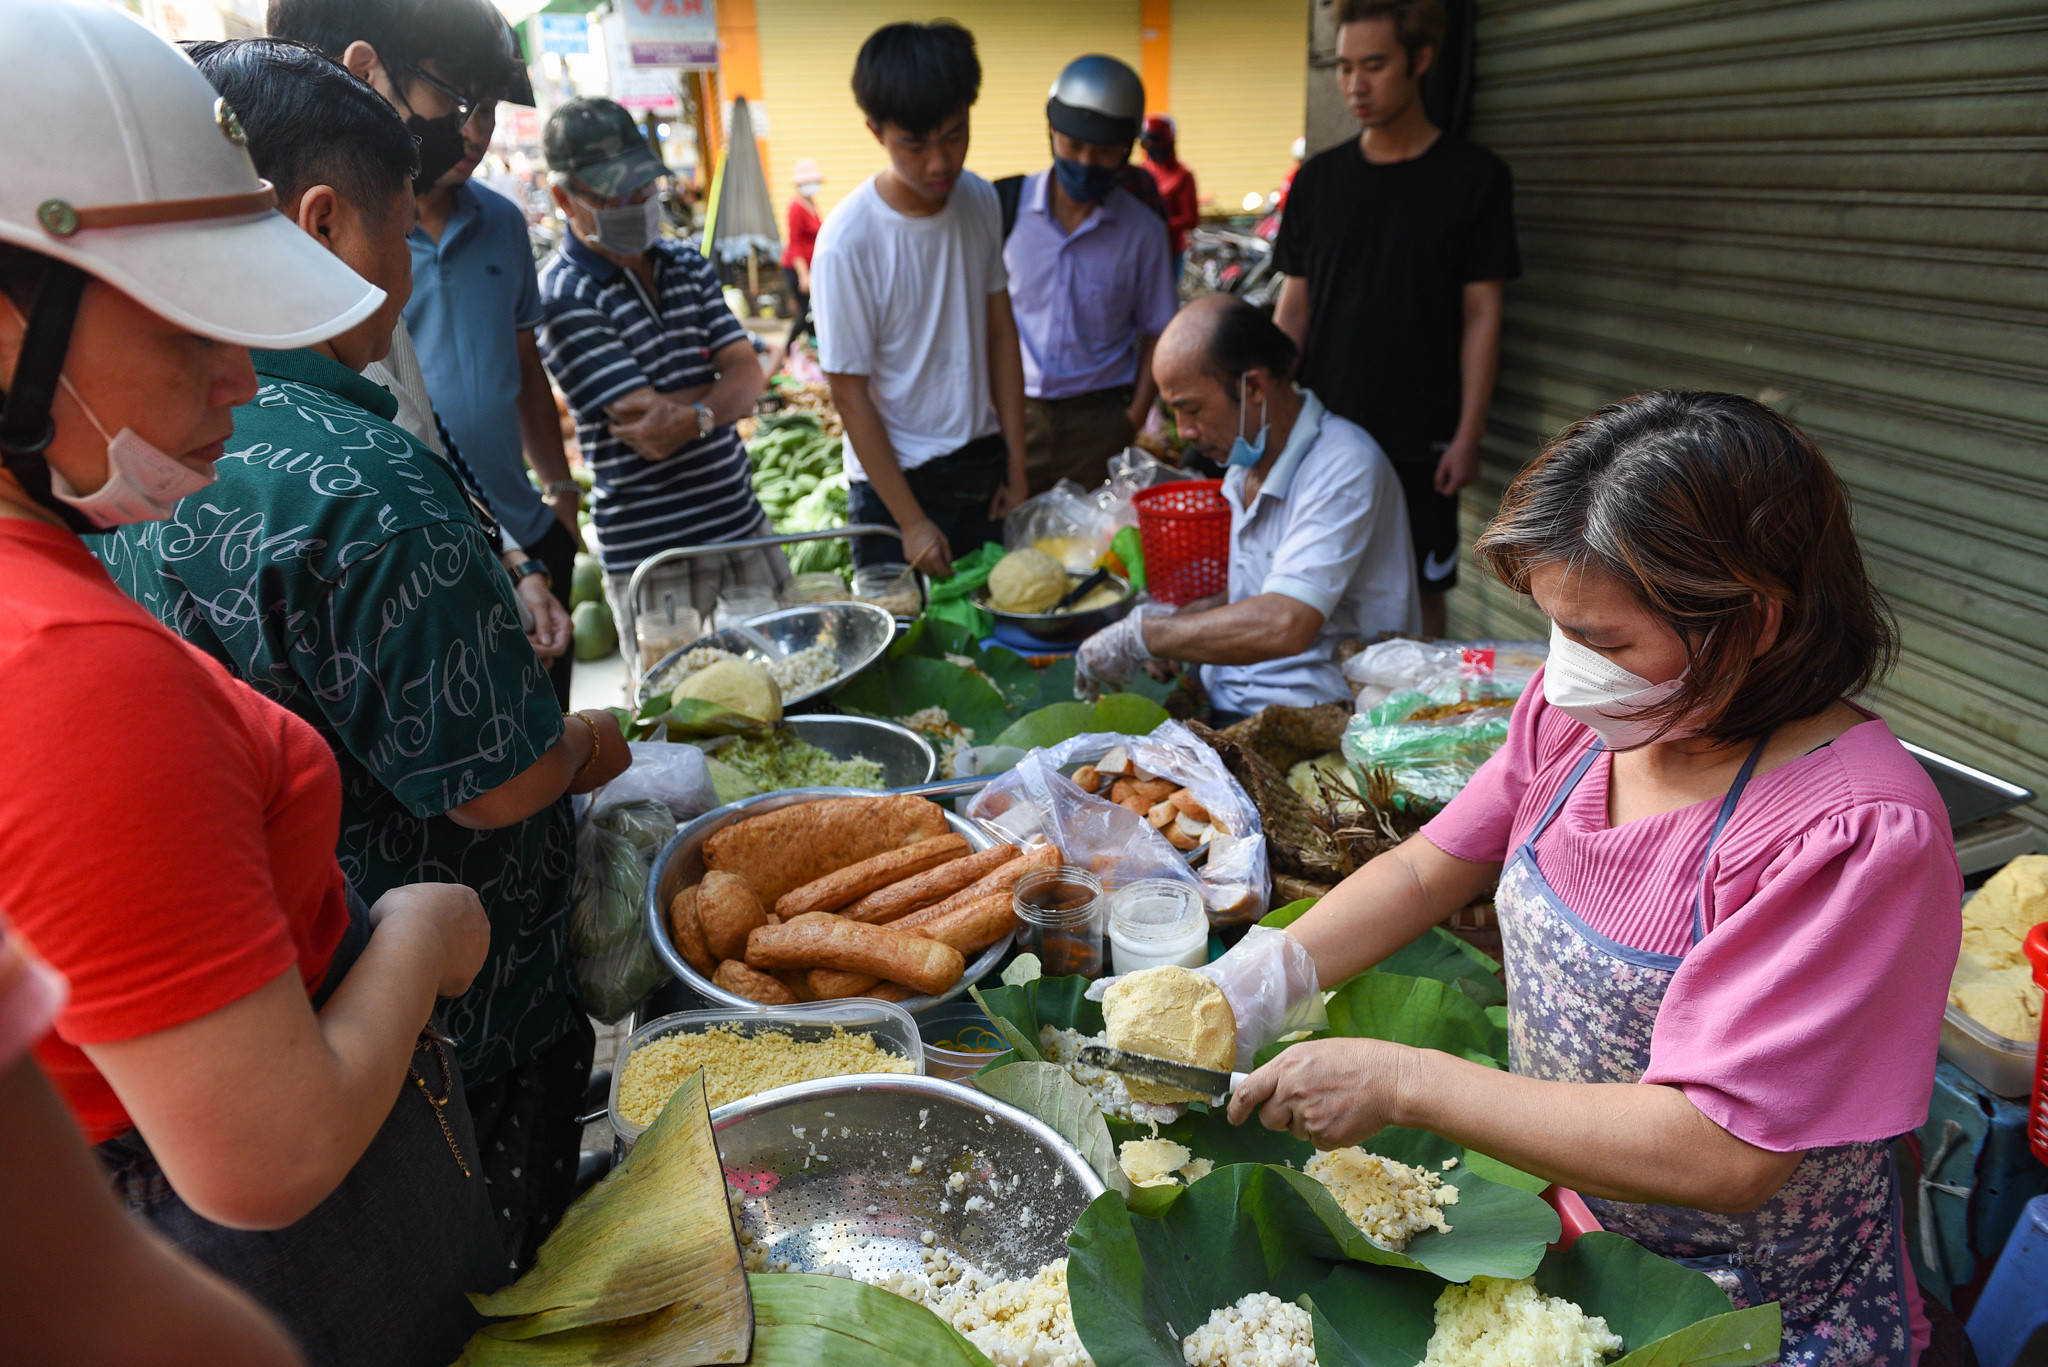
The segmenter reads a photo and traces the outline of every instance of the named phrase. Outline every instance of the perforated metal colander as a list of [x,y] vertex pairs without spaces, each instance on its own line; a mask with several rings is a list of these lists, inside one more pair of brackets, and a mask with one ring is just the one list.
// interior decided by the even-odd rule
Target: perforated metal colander
[[726,1178],[744,1195],[739,1227],[779,1270],[849,1274],[864,1280],[921,1269],[926,1248],[938,1248],[993,1278],[1027,1277],[1066,1253],[1065,1241],[1082,1211],[1105,1187],[1078,1152],[1039,1119],[960,1084],[919,1076],[865,1075],[794,1084],[717,1109],[712,1118]]

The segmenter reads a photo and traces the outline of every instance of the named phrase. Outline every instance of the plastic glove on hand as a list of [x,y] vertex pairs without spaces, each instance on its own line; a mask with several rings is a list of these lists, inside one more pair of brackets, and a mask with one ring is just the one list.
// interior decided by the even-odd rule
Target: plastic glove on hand
[[[1232,1008],[1238,1032],[1236,1070],[1249,1073],[1256,1065],[1255,1056],[1259,1050],[1292,1032],[1327,1028],[1328,1022],[1314,961],[1300,942],[1283,930],[1254,925],[1238,944],[1216,961],[1194,970],[1215,981]],[[1117,977],[1094,980],[1083,993],[1090,1000],[1100,1002]]]
[[1082,642],[1076,654],[1075,693],[1083,701],[1094,701],[1100,697],[1105,684],[1120,685],[1130,680],[1141,667],[1154,658],[1143,642],[1142,625],[1145,610],[1142,605],[1120,621],[1095,633]]

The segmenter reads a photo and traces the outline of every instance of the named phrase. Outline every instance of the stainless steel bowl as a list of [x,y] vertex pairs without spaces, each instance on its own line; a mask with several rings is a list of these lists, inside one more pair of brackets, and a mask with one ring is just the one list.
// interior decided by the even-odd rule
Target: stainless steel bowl
[[[1067,1253],[1066,1240],[1085,1207],[1104,1191],[1104,1184],[1078,1152],[1043,1121],[963,1085],[925,1077],[879,1074],[827,1079],[779,1088],[721,1107],[711,1117],[725,1174],[744,1196],[739,1222],[752,1247],[762,1247],[772,1267],[786,1262],[792,1271],[849,1273],[863,1280],[919,1270],[927,1230],[940,1248],[992,1277],[1028,1277]],[[967,1175],[961,1190],[948,1188],[955,1171]]]
[[[686,962],[671,943],[666,910],[677,891],[701,880],[704,872],[702,845],[713,833],[750,816],[819,798],[877,796],[875,791],[841,787],[812,787],[767,794],[726,804],[684,825],[659,851],[650,870],[645,910],[646,924],[658,958],[681,983],[712,1004],[762,1010],[761,1005],[717,986]],[[1006,936],[970,960],[959,982],[940,995],[911,997],[898,1004],[913,1014],[961,995],[996,966],[1011,942]],[[951,830],[965,837],[974,852],[988,848],[996,842],[982,826],[947,810],[944,815]]]
[[[917,732],[885,720],[846,715],[819,713],[786,717],[783,723],[798,740],[818,748],[836,760],[867,758],[881,765],[883,786],[890,789],[929,783],[936,773],[938,761],[935,749]],[[709,755],[716,756],[729,741],[699,742]]]
[[[1029,614],[1002,611],[992,605],[986,586],[973,592],[971,600],[998,620],[1047,643],[1061,643],[1080,640],[1128,615],[1138,595],[1125,578],[1111,574],[1107,582],[1122,594],[1117,602],[1084,612],[1068,612],[1053,614]],[[1069,571],[1070,589],[1087,576]]]
[[866,603],[847,601],[786,608],[754,618],[741,626],[705,636],[660,658],[642,677],[637,698],[643,704],[657,693],[670,693],[685,675],[678,663],[690,650],[712,645],[764,666],[774,662],[778,653],[786,657],[824,641],[833,647],[834,674],[828,681],[812,689],[784,693],[784,708],[795,707],[829,692],[877,660],[895,637],[895,619],[885,610]]

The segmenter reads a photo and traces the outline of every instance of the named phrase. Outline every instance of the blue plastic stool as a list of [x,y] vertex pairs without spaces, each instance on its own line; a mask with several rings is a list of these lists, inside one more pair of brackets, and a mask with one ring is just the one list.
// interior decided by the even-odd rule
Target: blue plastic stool
[[2048,1362],[2048,1195],[2029,1201],[1968,1321],[1967,1332],[1982,1367],[2021,1367]]

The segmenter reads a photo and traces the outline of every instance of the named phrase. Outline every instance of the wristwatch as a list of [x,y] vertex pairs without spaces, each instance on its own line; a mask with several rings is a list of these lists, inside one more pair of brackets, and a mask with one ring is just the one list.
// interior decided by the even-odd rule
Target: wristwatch
[[582,492],[582,486],[572,478],[566,478],[548,482],[544,488],[544,496],[550,500],[563,493],[576,494],[580,499]]
[[701,439],[711,434],[716,424],[712,410],[700,400],[691,405],[698,427],[697,438]]
[[551,590],[552,586],[552,576],[544,563],[536,559],[529,558],[513,565],[509,572],[515,584],[531,575],[540,575]]

